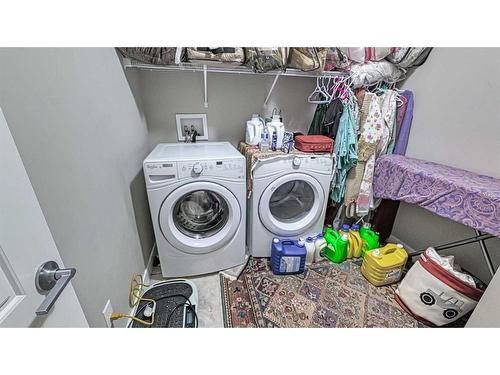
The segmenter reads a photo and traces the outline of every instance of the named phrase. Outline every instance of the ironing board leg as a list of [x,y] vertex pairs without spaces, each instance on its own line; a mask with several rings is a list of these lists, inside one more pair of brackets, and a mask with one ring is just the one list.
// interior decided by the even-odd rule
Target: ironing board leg
[[[479,239],[478,241],[480,245],[483,255],[490,273],[492,277],[494,276],[495,272],[488,250],[484,241],[484,239]],[[475,230],[476,234],[479,238],[482,234],[479,230]]]
[[[484,246],[484,240],[496,237],[490,234],[486,234],[476,231],[478,233],[476,236],[469,238],[452,242],[434,247],[435,251],[440,251],[472,243],[479,242],[483,242]],[[420,251],[409,254],[412,257],[422,254],[425,250]],[[487,253],[489,259],[489,254]],[[490,262],[491,264],[491,259]]]

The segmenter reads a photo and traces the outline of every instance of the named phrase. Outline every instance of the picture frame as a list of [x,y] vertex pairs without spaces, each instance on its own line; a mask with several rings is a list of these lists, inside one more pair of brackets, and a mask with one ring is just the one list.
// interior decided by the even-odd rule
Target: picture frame
[[186,138],[186,131],[190,131],[194,129],[197,131],[196,141],[208,141],[208,133],[207,118],[207,114],[176,114],[176,121],[178,140],[180,142],[184,142]]

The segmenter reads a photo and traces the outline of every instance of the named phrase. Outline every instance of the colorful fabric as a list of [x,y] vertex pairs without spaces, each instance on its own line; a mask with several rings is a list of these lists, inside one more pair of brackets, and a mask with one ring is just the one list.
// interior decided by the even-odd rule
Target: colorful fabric
[[380,156],[376,163],[374,177],[374,197],[402,201],[420,206],[436,214],[481,231],[500,237],[500,179],[478,174],[460,169],[431,162],[415,159],[393,154]]
[[239,280],[232,281],[221,276],[221,281],[224,321],[226,327],[423,327],[420,323],[404,312],[394,299],[394,286],[375,287],[362,276],[359,264],[355,261],[348,261],[337,265],[327,260],[316,263],[306,269],[304,274],[279,276],[273,274],[267,258],[251,258],[249,264]]

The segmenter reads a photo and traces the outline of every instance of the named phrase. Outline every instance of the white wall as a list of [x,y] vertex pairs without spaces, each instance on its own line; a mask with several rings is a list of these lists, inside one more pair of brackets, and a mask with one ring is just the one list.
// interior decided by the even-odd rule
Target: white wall
[[239,140],[244,139],[246,122],[254,112],[269,117],[274,107],[281,108],[286,129],[307,132],[316,106],[308,103],[307,98],[317,83],[313,78],[297,77],[280,77],[268,105],[264,107],[264,102],[274,77],[265,75],[247,75],[208,73],[208,108],[203,108],[203,77],[201,72],[166,72],[140,71],[135,73],[139,76],[131,83],[140,94],[150,134],[150,147],[162,142],[177,142],[175,113],[207,113],[210,141],[230,141],[236,146]]
[[[499,103],[500,83],[500,48],[434,48],[425,64],[416,70],[412,76],[404,83],[403,87],[413,90],[415,97],[414,117],[407,152],[407,156],[428,160],[500,178],[500,107]],[[417,249],[474,236],[474,231],[470,228],[433,214],[416,206],[401,204],[392,234]],[[458,262],[488,283],[490,277],[478,244],[471,244],[453,250]],[[496,265],[500,264],[500,239],[495,238],[486,242]]]
[[114,49],[76,48],[39,48],[15,49],[1,48],[0,53],[0,103],[50,229],[66,266],[78,268],[73,284],[90,326],[104,326],[101,311],[109,297],[116,311],[128,312],[128,289],[131,277],[134,273],[143,271],[153,243],[153,239],[141,166],[142,161],[149,151],[147,130]]

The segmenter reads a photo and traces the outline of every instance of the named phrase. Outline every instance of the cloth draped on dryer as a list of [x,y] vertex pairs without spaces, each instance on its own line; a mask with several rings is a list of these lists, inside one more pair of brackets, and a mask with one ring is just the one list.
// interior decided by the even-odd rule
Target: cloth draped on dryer
[[[250,198],[253,190],[253,173],[258,162],[267,161],[278,159],[298,157],[309,157],[312,155],[325,155],[325,153],[306,153],[294,148],[288,153],[281,151],[260,151],[258,146],[247,145],[244,141],[240,141],[238,148],[238,150],[246,157],[247,190],[247,198]],[[335,163],[335,154],[326,154],[329,156],[334,158],[334,165]]]

